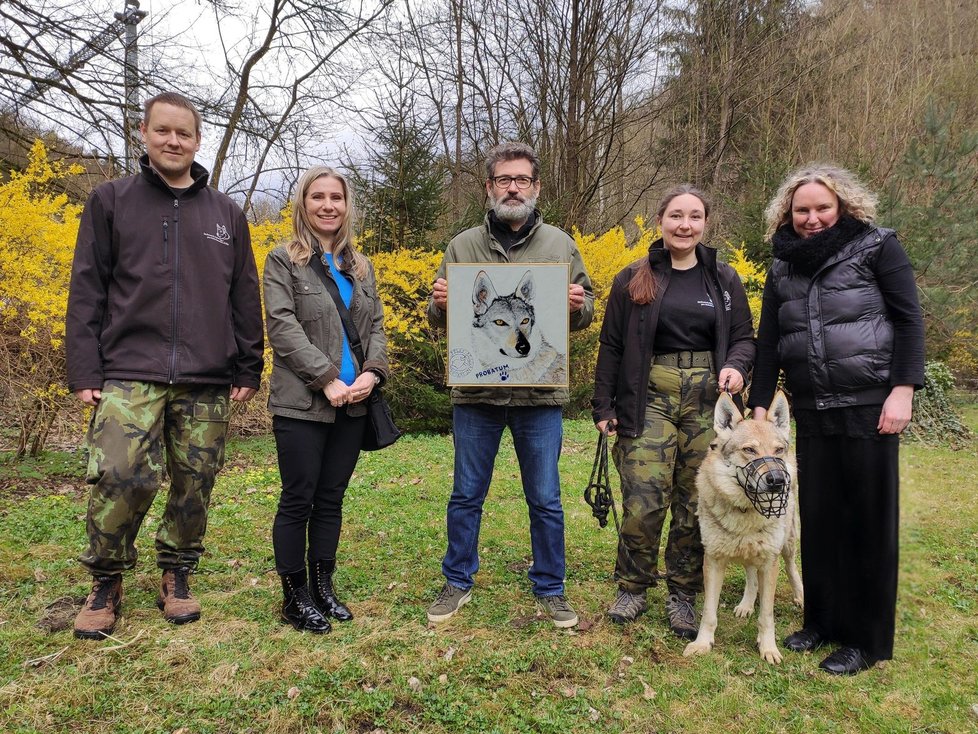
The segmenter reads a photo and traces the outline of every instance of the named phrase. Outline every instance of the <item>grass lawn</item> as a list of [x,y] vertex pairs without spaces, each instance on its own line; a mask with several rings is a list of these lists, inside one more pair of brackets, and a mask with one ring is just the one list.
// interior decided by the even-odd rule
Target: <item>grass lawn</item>
[[[165,623],[154,605],[158,580],[151,539],[162,509],[162,494],[142,527],[138,573],[126,575],[124,615],[111,641],[75,641],[69,629],[51,632],[37,626],[50,603],[86,595],[90,583],[74,559],[84,546],[85,491],[79,457],[53,453],[38,461],[0,468],[0,732],[568,732],[976,732],[978,724],[978,445],[957,451],[905,444],[902,454],[902,538],[896,658],[854,678],[836,679],[816,670],[820,656],[785,653],[780,667],[761,662],[754,647],[755,619],[737,620],[732,611],[742,589],[742,574],[735,570],[724,590],[714,654],[687,660],[664,622],[662,587],[650,591],[650,612],[632,626],[609,624],[602,613],[613,598],[614,528],[600,529],[582,498],[593,456],[594,430],[586,421],[567,421],[562,467],[567,525],[568,595],[583,620],[580,629],[566,633],[537,618],[525,571],[529,564],[528,523],[512,446],[504,443],[483,521],[481,568],[472,602],[446,625],[428,628],[424,612],[439,587],[452,456],[449,437],[408,436],[387,451],[363,456],[347,496],[337,586],[357,617],[325,636],[302,635],[279,623],[280,584],[274,572],[270,535],[279,482],[271,439],[237,441],[215,490],[205,557],[193,585],[204,606],[202,621],[181,627]],[[800,626],[783,573],[775,606],[779,638]],[[977,428],[978,411],[968,409],[967,420]]]

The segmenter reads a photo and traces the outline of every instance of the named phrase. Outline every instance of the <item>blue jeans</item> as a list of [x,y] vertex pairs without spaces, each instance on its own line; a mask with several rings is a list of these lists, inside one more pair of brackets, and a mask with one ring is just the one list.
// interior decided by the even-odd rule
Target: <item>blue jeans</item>
[[524,494],[528,505],[533,562],[528,573],[535,594],[539,596],[563,595],[565,567],[564,519],[560,496],[558,465],[562,441],[562,412],[559,406],[500,406],[476,404],[454,406],[453,415],[455,457],[453,490],[447,508],[448,547],[442,565],[443,574],[451,585],[465,589],[473,587],[473,576],[479,569],[478,542],[483,504],[487,495],[503,429],[509,426],[520,466]]

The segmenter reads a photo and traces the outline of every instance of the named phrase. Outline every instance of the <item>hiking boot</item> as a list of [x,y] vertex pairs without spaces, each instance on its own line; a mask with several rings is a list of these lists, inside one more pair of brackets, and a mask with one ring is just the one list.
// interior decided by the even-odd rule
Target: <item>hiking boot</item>
[[201,615],[201,607],[199,603],[190,592],[188,577],[192,571],[187,565],[176,568],[163,570],[160,590],[157,601],[157,607],[161,610],[166,621],[177,625],[197,621]]
[[92,590],[74,621],[74,637],[81,639],[102,639],[112,632],[116,623],[122,602],[122,575],[94,576]]
[[634,594],[620,587],[615,601],[607,611],[608,617],[615,623],[622,624],[635,621],[639,616],[647,611],[646,592]]
[[332,579],[336,564],[334,559],[324,559],[311,564],[312,577],[311,590],[313,601],[324,615],[342,622],[353,620],[353,616],[349,608],[338,599],[335,592]]
[[536,596],[537,605],[543,613],[550,617],[556,627],[561,628],[569,628],[578,624],[578,616],[569,603],[564,595],[557,595],[553,596]]
[[427,611],[427,618],[429,622],[436,623],[445,621],[452,617],[459,609],[471,599],[472,589],[464,589],[445,583],[434,602],[429,607]]
[[282,621],[292,625],[296,630],[319,634],[331,632],[331,625],[314,602],[307,581],[305,569],[295,573],[281,575],[284,597],[281,614]]
[[688,639],[695,639],[698,631],[696,615],[694,607],[695,597],[676,592],[669,594],[666,600],[665,607],[669,622],[670,628],[674,634],[681,638]]

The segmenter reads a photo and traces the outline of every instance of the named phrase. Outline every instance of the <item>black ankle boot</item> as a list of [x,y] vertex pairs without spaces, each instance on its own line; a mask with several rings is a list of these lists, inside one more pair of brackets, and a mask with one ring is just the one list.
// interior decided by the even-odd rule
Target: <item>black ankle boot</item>
[[331,631],[331,625],[313,601],[308,584],[305,570],[298,572],[281,575],[284,597],[281,616],[283,621],[290,624],[299,631],[306,631],[317,634],[327,633]]
[[323,614],[342,622],[353,620],[353,616],[349,608],[338,599],[333,588],[332,578],[336,564],[335,559],[321,559],[310,564],[312,571],[312,598]]

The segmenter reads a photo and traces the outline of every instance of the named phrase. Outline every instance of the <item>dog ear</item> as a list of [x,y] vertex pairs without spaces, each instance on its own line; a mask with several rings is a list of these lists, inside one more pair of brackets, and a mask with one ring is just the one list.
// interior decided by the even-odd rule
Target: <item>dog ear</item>
[[742,414],[728,393],[722,393],[719,397],[716,404],[714,414],[714,429],[718,438],[724,440],[728,437],[735,427],[743,418]]
[[519,282],[514,293],[527,303],[531,303],[533,298],[534,290],[534,283],[531,271],[528,270],[522,277]]
[[766,414],[766,419],[775,425],[775,427],[783,436],[788,437],[790,434],[790,420],[789,405],[785,394],[779,390],[776,394]]
[[475,315],[480,316],[484,314],[497,296],[495,289],[486,271],[482,270],[476,276],[474,281],[472,298]]

